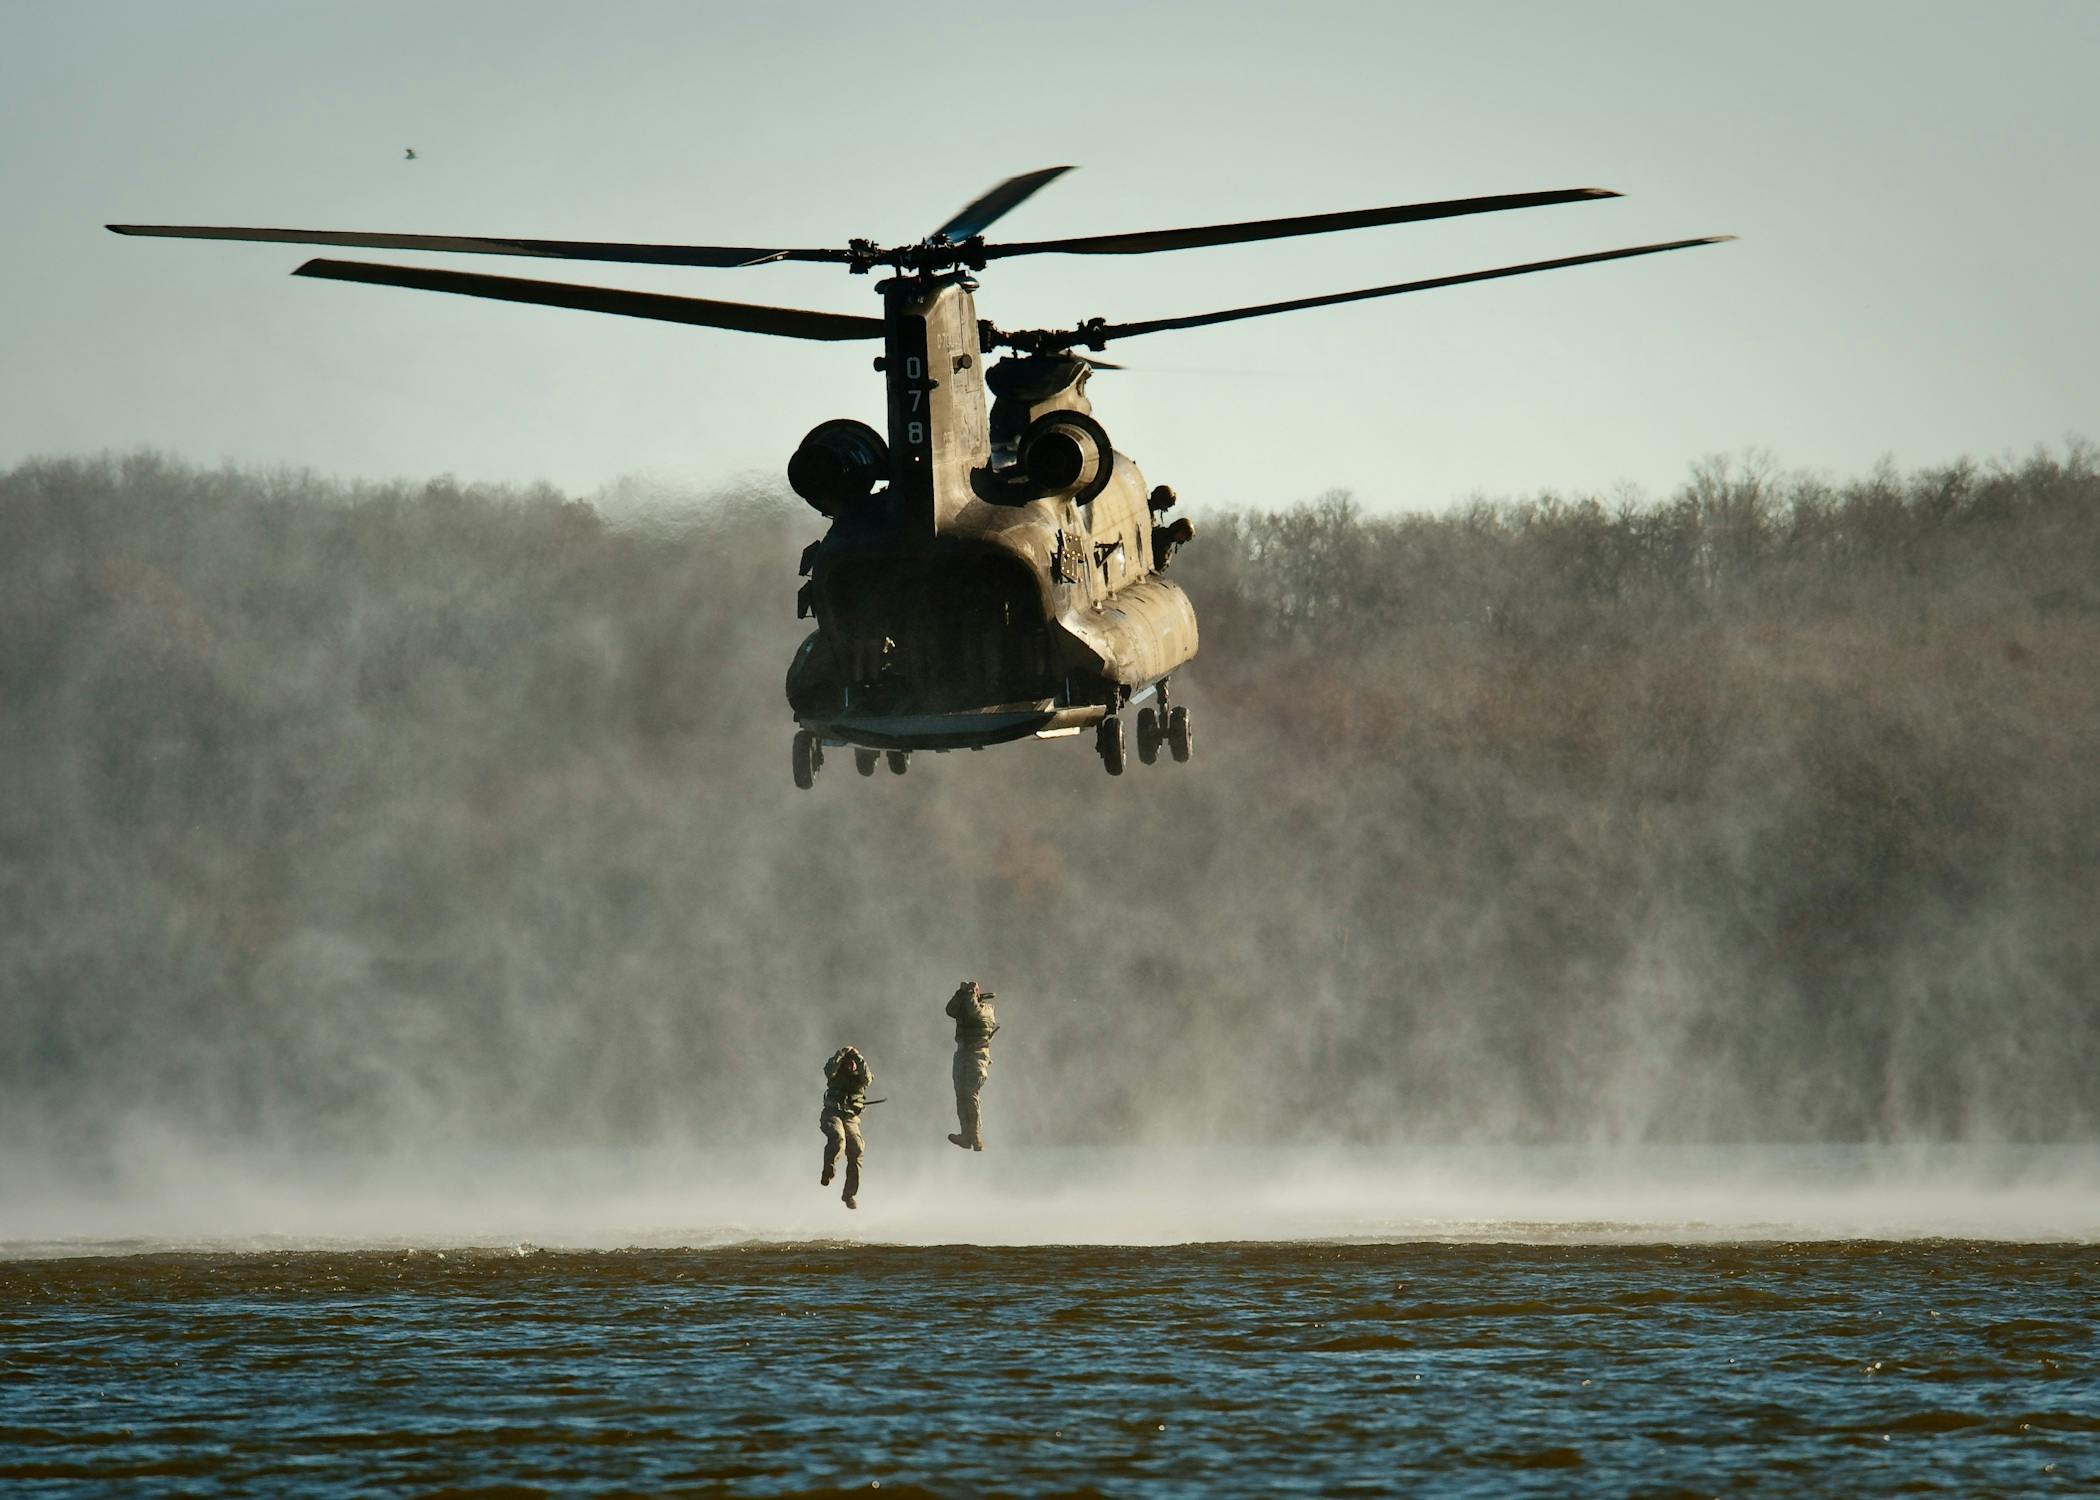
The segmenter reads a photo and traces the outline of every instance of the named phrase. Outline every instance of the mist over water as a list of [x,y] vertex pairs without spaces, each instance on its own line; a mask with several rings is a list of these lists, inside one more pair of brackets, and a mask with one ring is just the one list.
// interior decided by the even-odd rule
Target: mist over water
[[964,1157],[931,1137],[873,1137],[857,1213],[817,1186],[814,1133],[807,1149],[763,1146],[725,1158],[698,1145],[588,1150],[436,1152],[432,1157],[275,1157],[234,1147],[199,1155],[143,1144],[114,1171],[92,1179],[52,1163],[8,1162],[17,1189],[0,1220],[0,1258],[155,1252],[456,1247],[603,1249],[822,1242],[921,1245],[1180,1245],[1268,1240],[1593,1245],[1935,1238],[2100,1243],[2100,1148],[1467,1147],[1375,1152],[1351,1147],[1017,1147]]
[[[0,1240],[503,1237],[562,1243],[830,1235],[1007,1242],[1453,1233],[1523,1224],[1736,1232],[2092,1234],[2093,1169],[2100,894],[2100,474],[2080,448],[2020,465],[1824,482],[1718,465],[1654,505],[1555,499],[1385,521],[1333,498],[1264,515],[1207,516],[1176,567],[1203,619],[1204,653],[1176,685],[1197,716],[1197,761],[1109,777],[1072,741],[916,759],[909,776],[862,779],[835,753],[813,794],[790,785],[781,679],[796,642],[794,559],[818,524],[775,493],[698,497],[614,519],[556,494],[186,469],[147,457],[23,465],[0,486],[0,1141]],[[821,1061],[849,1039],[873,1060],[869,1192],[857,1217],[814,1185]],[[951,1151],[944,998],[968,974],[1001,996],[984,1158]]]

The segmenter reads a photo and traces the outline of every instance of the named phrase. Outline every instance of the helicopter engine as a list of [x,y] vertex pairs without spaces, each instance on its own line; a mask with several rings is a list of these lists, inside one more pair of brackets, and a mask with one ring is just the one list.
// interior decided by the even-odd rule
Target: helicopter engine
[[1003,359],[987,372],[986,382],[996,395],[989,423],[995,463],[969,476],[976,497],[993,504],[1020,505],[1036,500],[1069,498],[1085,506],[1100,495],[1112,479],[1117,461],[1107,433],[1093,416],[1084,389],[1093,368],[1084,360],[1064,355]]
[[828,517],[837,517],[850,506],[869,497],[876,484],[889,477],[889,451],[882,437],[871,426],[853,419],[835,419],[821,424],[806,435],[789,461],[787,473],[791,488],[816,510]]
[[1106,486],[1114,467],[1114,454],[1107,435],[1099,422],[1084,412],[1054,409],[1039,416],[1022,435],[1017,450],[1019,465],[1028,478],[1029,498],[1075,497],[1082,503],[1090,502]]

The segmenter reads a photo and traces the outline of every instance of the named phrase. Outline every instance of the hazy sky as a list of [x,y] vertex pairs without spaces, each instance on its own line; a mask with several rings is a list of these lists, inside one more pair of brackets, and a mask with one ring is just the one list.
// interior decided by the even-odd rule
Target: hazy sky
[[[871,351],[290,277],[300,247],[119,239],[105,221],[213,223],[682,242],[822,245],[917,238],[998,178],[1049,163],[1079,164],[993,231],[1024,240],[1567,186],[1610,186],[1627,199],[1137,259],[1041,256],[991,266],[979,309],[1007,327],[1174,315],[1721,231],[1740,243],[1121,343],[1108,356],[1143,367],[1096,381],[1096,409],[1121,449],[1197,505],[1284,503],[1343,486],[1374,507],[1436,507],[1469,494],[1669,489],[1700,456],[1766,447],[1784,464],[1850,474],[1887,454],[1909,466],[2100,435],[2100,3],[1343,5],[1097,4],[940,6],[272,0],[0,0],[1,461],[147,444],[194,460],[299,465],[342,474],[546,480],[583,494],[624,473],[702,485],[779,471],[803,431],[835,414],[882,422]],[[706,271],[341,251],[337,254],[873,314],[872,281],[816,265]]]

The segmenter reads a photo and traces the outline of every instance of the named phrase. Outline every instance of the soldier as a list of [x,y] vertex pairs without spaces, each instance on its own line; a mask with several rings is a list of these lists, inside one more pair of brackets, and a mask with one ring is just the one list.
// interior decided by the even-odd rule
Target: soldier
[[946,1014],[955,1020],[956,1047],[952,1070],[959,1129],[946,1137],[959,1148],[983,1151],[978,1096],[986,1080],[990,1064],[989,1044],[998,1029],[991,1002],[995,997],[972,980],[964,980],[946,1005]]
[[834,1179],[836,1161],[843,1146],[847,1164],[842,1200],[847,1209],[856,1209],[864,1144],[858,1117],[869,1101],[865,1098],[872,1078],[868,1065],[855,1046],[847,1045],[835,1052],[824,1066],[826,1088],[819,1123],[826,1142],[819,1186],[828,1186]]

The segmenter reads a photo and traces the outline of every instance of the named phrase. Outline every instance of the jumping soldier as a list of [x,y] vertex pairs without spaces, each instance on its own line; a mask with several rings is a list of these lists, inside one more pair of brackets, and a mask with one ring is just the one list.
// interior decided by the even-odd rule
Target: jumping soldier
[[972,980],[964,980],[946,1005],[946,1014],[955,1021],[955,1051],[952,1070],[959,1129],[946,1138],[960,1148],[982,1151],[979,1097],[990,1067],[990,1040],[998,1029],[991,1002],[995,997]]
[[824,1066],[826,1088],[819,1123],[826,1142],[819,1186],[828,1186],[834,1179],[837,1159],[843,1146],[846,1158],[846,1176],[841,1200],[848,1209],[856,1209],[864,1147],[859,1118],[868,1101],[866,1097],[871,1080],[870,1068],[855,1046],[847,1045],[835,1052]]

